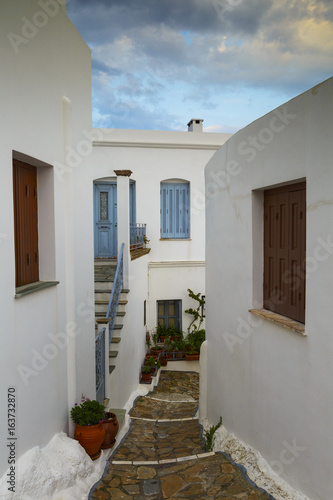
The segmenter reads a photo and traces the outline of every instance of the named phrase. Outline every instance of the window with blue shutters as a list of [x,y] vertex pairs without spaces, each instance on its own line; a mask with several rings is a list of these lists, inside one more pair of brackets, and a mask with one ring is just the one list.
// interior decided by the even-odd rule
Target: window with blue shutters
[[181,330],[182,326],[181,316],[182,314],[182,300],[158,300],[157,303],[157,324],[161,325],[166,327],[171,326],[177,329]]
[[189,238],[190,218],[190,196],[189,183],[176,183],[162,182],[161,185],[160,197],[161,231],[161,238],[174,239],[180,239]]

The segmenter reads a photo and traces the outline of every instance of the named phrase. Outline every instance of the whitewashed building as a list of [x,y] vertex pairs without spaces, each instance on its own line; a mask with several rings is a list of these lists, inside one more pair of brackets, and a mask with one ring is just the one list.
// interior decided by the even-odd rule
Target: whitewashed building
[[[93,176],[90,180],[95,192],[95,256],[97,260],[113,256],[125,241],[124,267],[125,289],[129,290],[122,330],[119,334],[121,341],[117,346],[117,358],[110,361],[116,366],[106,386],[106,394],[114,407],[122,407],[139,382],[141,366],[145,351],[145,332],[154,330],[159,322],[171,323],[186,332],[191,319],[184,311],[194,303],[188,296],[187,288],[204,295],[205,283],[205,218],[204,167],[214,153],[232,134],[203,133],[202,120],[190,120],[187,132],[94,129]],[[129,223],[143,225],[150,252],[135,260],[129,259]],[[108,216],[104,215],[100,221],[101,205],[108,195]],[[123,194],[117,196],[117,183]]]
[[[2,40],[0,47],[1,70],[0,117],[1,144],[0,149],[1,168],[0,197],[1,208],[0,239],[1,269],[0,299],[1,309],[0,372],[1,422],[7,422],[7,393],[15,391],[15,414],[11,412],[17,445],[15,449],[15,459],[36,445],[43,446],[59,431],[72,432],[69,410],[82,394],[95,394],[95,367],[93,266],[87,266],[87,262],[93,262],[93,230],[90,224],[83,226],[76,222],[82,219],[89,220],[93,197],[90,187],[84,180],[88,174],[89,164],[83,156],[77,167],[68,170],[66,176],[61,173],[70,151],[83,139],[90,145],[91,119],[91,63],[90,50],[67,17],[65,2],[24,0],[2,3],[0,21]],[[9,466],[6,444],[9,430],[5,424],[1,430],[0,475],[4,474]]]
[[205,411],[210,422],[216,423],[221,415],[226,429],[260,452],[278,475],[313,500],[326,500],[333,497],[331,466],[333,459],[333,394],[332,390],[333,370],[332,359],[333,343],[331,322],[333,261],[332,207],[333,191],[333,118],[333,82],[331,78],[254,122],[233,136],[214,156],[206,168],[206,289],[207,377],[205,391],[207,405]]

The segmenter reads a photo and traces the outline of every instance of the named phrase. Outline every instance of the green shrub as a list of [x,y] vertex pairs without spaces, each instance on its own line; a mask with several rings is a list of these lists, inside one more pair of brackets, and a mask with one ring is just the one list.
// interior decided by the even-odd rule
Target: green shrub
[[205,437],[204,435],[205,441],[205,447],[206,451],[211,451],[213,450],[214,442],[214,435],[215,433],[222,424],[222,418],[221,416],[219,422],[215,426],[211,426],[208,431],[205,431]]
[[88,426],[95,425],[101,422],[104,418],[105,414],[105,410],[103,405],[97,401],[88,399],[83,397],[80,405],[76,404],[71,410],[70,414],[73,421],[77,424],[84,426]]

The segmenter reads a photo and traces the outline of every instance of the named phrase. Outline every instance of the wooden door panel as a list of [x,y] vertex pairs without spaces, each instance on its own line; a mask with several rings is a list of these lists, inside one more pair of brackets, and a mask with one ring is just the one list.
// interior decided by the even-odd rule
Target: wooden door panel
[[38,228],[37,182],[37,168],[22,162],[14,161],[13,173],[14,193],[14,209],[15,231],[16,276],[16,287],[39,281]]

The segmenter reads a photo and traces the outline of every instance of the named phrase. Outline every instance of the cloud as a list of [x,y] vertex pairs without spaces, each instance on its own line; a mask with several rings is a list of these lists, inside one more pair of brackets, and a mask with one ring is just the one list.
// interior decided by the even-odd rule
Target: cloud
[[[206,126],[217,126],[217,113],[221,113],[221,104],[226,96],[251,94],[251,98],[261,100],[260,94],[276,96],[283,102],[330,76],[333,65],[333,6],[330,0],[141,0],[69,0],[67,12],[92,50],[94,115],[97,126],[100,120],[113,126],[119,123],[130,126],[139,123],[147,125],[149,119],[153,120],[149,128],[156,128],[162,121],[159,117],[169,109],[167,122],[180,128],[184,121],[184,114],[196,110],[210,114],[212,122]],[[276,101],[275,97],[267,102],[267,112]],[[233,122],[236,112],[228,121]],[[241,107],[237,111],[241,117]],[[247,123],[239,122],[240,127]]]

